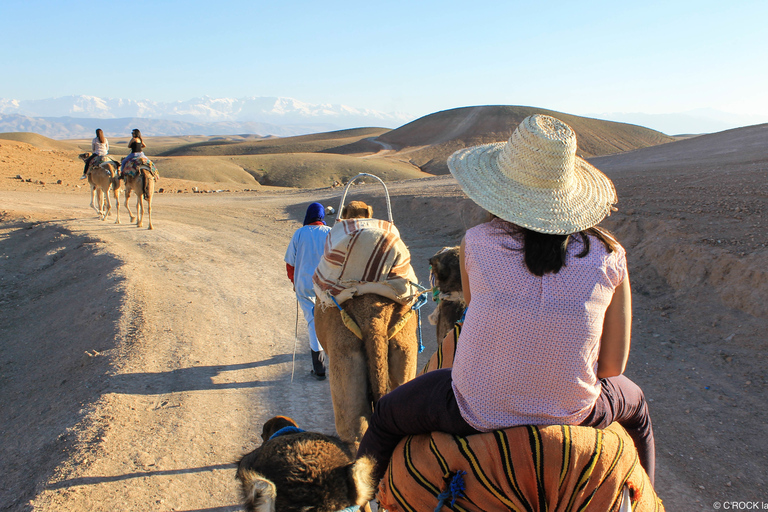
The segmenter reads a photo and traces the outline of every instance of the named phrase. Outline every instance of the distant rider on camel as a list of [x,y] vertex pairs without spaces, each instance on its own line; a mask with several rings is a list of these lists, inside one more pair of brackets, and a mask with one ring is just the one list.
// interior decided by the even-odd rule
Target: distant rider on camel
[[129,148],[131,149],[131,153],[129,154],[122,160],[120,174],[120,178],[124,178],[124,172],[125,164],[136,158],[147,158],[143,151],[146,146],[143,142],[140,130],[138,129],[132,129],[132,137],[128,144]]

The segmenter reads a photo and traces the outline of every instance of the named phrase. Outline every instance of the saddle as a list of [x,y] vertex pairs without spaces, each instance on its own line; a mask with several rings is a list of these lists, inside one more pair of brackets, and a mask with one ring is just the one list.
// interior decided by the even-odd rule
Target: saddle
[[380,486],[378,497],[381,506],[390,512],[443,510],[443,505],[451,510],[470,512],[485,512],[514,510],[545,511],[589,510],[618,512],[623,502],[623,491],[627,489],[632,510],[636,512],[662,512],[664,508],[639,461],[632,440],[622,427],[615,423],[604,429],[559,425],[543,427],[524,426],[463,437],[438,432],[408,437],[399,443]]
[[117,168],[119,167],[119,163],[107,155],[97,155],[91,160],[90,165],[91,168],[99,167],[109,173],[110,178],[113,177],[112,172],[112,167]]
[[159,174],[157,168],[151,160],[145,157],[135,157],[126,162],[123,172],[123,174],[132,177],[136,176],[141,168],[149,170],[154,180],[158,180]]
[[372,293],[386,297],[401,304],[410,305],[418,298],[420,291],[416,284],[418,280],[410,263],[410,253],[400,237],[398,229],[391,222],[370,218],[354,218],[337,221],[329,233],[323,255],[313,277],[313,284],[318,300],[327,306],[340,304],[354,296]]

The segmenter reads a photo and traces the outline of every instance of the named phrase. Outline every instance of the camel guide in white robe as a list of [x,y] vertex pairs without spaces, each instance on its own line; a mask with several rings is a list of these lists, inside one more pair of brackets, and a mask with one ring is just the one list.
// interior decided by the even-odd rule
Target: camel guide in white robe
[[293,282],[296,296],[307,323],[313,366],[312,375],[321,380],[325,379],[326,369],[324,351],[317,338],[315,330],[314,317],[315,294],[312,279],[319,262],[323,255],[326,238],[331,228],[325,225],[325,209],[321,203],[313,203],[308,206],[302,228],[295,232],[288,247],[284,258],[289,279]]

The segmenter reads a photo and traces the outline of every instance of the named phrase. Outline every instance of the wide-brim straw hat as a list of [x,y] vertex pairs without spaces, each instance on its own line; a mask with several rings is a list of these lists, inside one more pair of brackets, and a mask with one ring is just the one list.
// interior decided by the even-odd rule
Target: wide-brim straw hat
[[608,216],[617,200],[616,191],[610,179],[589,163],[576,156],[577,144],[575,133],[570,126],[555,118],[544,115],[533,115],[524,119],[507,142],[492,143],[458,150],[448,158],[448,167],[469,198],[486,210],[500,218],[534,231],[551,234],[572,234],[594,226]]

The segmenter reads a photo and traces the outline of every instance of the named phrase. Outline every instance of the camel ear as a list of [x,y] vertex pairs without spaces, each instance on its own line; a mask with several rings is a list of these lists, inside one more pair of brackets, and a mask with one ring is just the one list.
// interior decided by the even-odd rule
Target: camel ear
[[357,493],[356,505],[362,506],[374,498],[376,482],[373,481],[373,474],[375,466],[374,458],[368,456],[364,456],[354,462],[351,466],[351,474]]
[[372,218],[373,216],[373,210],[372,206],[368,206],[367,208],[368,214],[367,213],[367,218]]
[[237,475],[241,478],[243,493],[248,510],[255,512],[275,512],[276,486],[262,475],[252,470],[244,470]]

